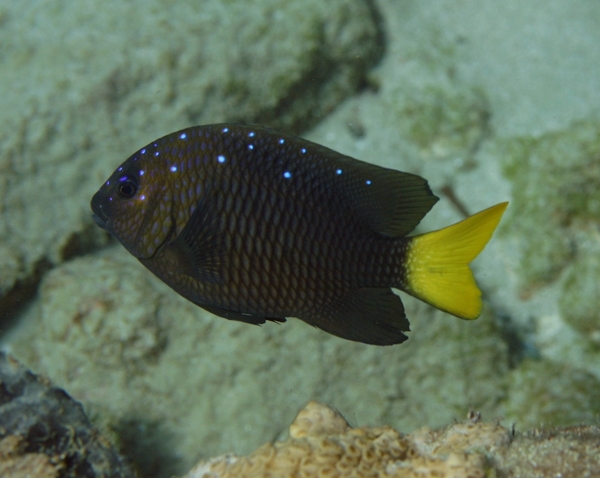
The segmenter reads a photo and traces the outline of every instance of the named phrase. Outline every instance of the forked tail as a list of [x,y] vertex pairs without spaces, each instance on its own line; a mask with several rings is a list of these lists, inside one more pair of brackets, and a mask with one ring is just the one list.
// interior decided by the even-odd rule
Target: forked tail
[[486,209],[460,222],[440,230],[412,237],[406,254],[404,290],[408,293],[439,309],[463,319],[475,319],[480,315],[482,307],[481,293],[472,274],[469,264],[481,251],[490,239],[499,222],[509,202],[504,202]]

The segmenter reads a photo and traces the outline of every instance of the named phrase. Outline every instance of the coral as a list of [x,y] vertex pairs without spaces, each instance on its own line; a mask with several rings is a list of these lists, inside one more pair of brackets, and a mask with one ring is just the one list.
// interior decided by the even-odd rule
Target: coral
[[341,415],[325,405],[311,401],[299,414],[290,427],[290,437],[285,441],[265,444],[245,458],[229,454],[198,463],[184,478],[260,478],[285,476],[304,477],[343,477],[450,478],[517,477],[542,478],[600,476],[600,428],[595,426],[537,429],[527,433],[512,432],[497,423],[484,423],[478,413],[470,412],[466,421],[437,430],[425,428],[404,436],[390,427],[372,427],[350,428]]
[[91,425],[84,413],[83,408],[62,390],[51,386],[47,380],[36,376],[4,353],[0,353],[0,476],[8,476],[16,478],[33,476],[43,478],[63,477],[68,478],[118,478],[135,477],[134,472],[123,459]]
[[21,437],[11,435],[0,440],[0,476],[8,476],[12,478],[26,478],[30,477],[43,478],[55,478],[63,467],[52,462],[51,457],[43,453],[35,452],[33,453],[25,451],[26,445],[25,440]]
[[468,437],[475,435],[474,446],[499,445],[507,442],[508,432],[500,426],[488,426],[483,430],[475,424],[466,425],[460,430],[448,429],[440,447],[433,447],[427,431],[422,431],[416,440],[402,435],[390,427],[371,427],[351,428],[339,413],[326,406],[316,402],[310,402],[298,415],[290,427],[290,436],[288,440],[264,445],[247,457],[240,457],[230,454],[199,463],[185,478],[266,477],[286,476],[309,477],[366,477],[370,476],[411,477],[429,477],[460,476],[476,478],[485,476],[486,461],[483,455],[466,451],[465,443],[469,444]]

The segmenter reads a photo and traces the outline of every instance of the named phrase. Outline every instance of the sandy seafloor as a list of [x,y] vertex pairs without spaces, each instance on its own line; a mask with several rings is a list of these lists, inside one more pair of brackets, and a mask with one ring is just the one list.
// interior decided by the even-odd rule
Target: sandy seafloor
[[[3,348],[83,402],[95,422],[149,477],[184,473],[196,460],[231,451],[245,453],[284,434],[285,427],[309,400],[320,400],[340,410],[353,425],[388,424],[406,433],[422,426],[442,426],[464,416],[470,406],[521,430],[540,425],[598,424],[600,411],[600,89],[600,3],[593,0],[435,0],[318,2],[268,1],[153,2],[126,7],[95,1],[76,7],[66,2],[25,1],[18,4],[0,0],[0,316]],[[512,201],[500,229],[473,267],[486,299],[483,316],[475,322],[463,322],[403,296],[412,329],[408,343],[385,349],[342,341],[293,319],[284,325],[268,324],[260,328],[228,322],[192,306],[165,287],[92,223],[88,199],[119,163],[153,138],[191,124],[239,120],[261,122],[293,132],[356,158],[423,175],[441,200],[417,228],[422,232],[442,227],[488,206],[504,200]]]

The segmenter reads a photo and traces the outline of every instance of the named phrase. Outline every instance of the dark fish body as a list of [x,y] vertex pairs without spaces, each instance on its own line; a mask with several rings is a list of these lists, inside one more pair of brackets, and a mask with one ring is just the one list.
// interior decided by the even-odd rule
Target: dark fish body
[[[340,337],[367,343],[389,344],[402,342],[409,327],[400,298],[391,292],[391,287],[405,290],[437,307],[464,318],[476,318],[481,307],[480,294],[467,266],[489,239],[506,205],[495,206],[491,219],[474,221],[479,215],[466,219],[483,229],[484,239],[469,239],[471,257],[460,259],[471,281],[450,294],[465,295],[461,288],[474,288],[475,298],[437,300],[422,280],[430,278],[429,256],[441,247],[428,245],[432,236],[449,228],[414,238],[405,238],[437,200],[422,177],[362,162],[313,143],[261,127],[222,124],[189,128],[163,137],[136,152],[119,167],[91,200],[96,222],[112,234],[151,271],[184,297],[218,316],[256,324],[296,317]],[[470,302],[469,310],[463,312],[461,302]]]

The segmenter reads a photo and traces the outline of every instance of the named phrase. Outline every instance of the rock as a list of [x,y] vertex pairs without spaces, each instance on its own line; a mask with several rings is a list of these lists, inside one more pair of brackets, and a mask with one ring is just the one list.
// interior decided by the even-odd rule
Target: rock
[[[0,84],[5,94],[0,99],[0,198],[3,216],[0,225],[0,300],[21,283],[36,282],[44,271],[61,261],[106,244],[106,235],[91,222],[89,199],[111,171],[138,147],[157,137],[193,124],[229,121],[261,122],[291,131],[308,127],[365,83],[368,69],[379,60],[383,51],[383,35],[376,10],[369,0],[294,2],[279,0],[179,2],[167,6],[159,0],[122,3],[114,0],[102,3],[90,13],[90,6],[72,2],[61,6],[33,0],[29,9],[8,4],[0,7],[0,42],[2,46]],[[4,310],[15,301],[4,298],[0,305]]]
[[110,444],[90,423],[81,406],[62,390],[51,386],[48,380],[35,375],[4,353],[0,353],[0,475],[13,478],[28,477],[51,478],[57,477],[74,478],[123,478],[136,476],[132,469]]
[[510,372],[507,378],[509,383],[507,397],[504,403],[504,416],[508,423],[514,423],[521,430],[527,430],[541,425],[548,427],[570,424],[593,423],[596,417],[600,415],[600,382],[597,377],[586,371],[562,363],[554,363],[549,360],[525,360],[515,369]]
[[[42,280],[39,303],[31,311],[29,326],[12,343],[13,353],[63,386],[90,410],[101,430],[118,435],[123,451],[148,476],[168,476],[185,472],[198,458],[198,450],[208,457],[230,450],[245,454],[280,432],[279,424],[311,399],[328,401],[362,423],[388,423],[404,429],[442,425],[461,415],[468,403],[494,417],[506,392],[501,382],[508,370],[506,350],[488,313],[475,322],[458,321],[415,300],[405,298],[406,311],[412,322],[410,340],[401,347],[372,347],[339,339],[292,318],[285,324],[268,324],[258,327],[215,317],[183,299],[152,275],[120,246],[73,260],[55,268]],[[241,430],[232,423],[249,424]]]

